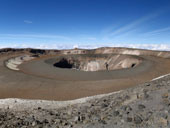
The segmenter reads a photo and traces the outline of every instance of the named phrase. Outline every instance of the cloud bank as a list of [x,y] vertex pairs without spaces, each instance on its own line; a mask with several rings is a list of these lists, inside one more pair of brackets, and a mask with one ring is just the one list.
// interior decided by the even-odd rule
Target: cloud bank
[[170,44],[89,44],[85,45],[81,44],[41,44],[35,45],[37,44],[32,45],[26,44],[15,44],[1,45],[0,43],[0,48],[28,48],[45,49],[72,49],[76,48],[89,49],[93,49],[101,47],[122,47],[133,48],[146,49],[151,50],[155,50],[170,51]]

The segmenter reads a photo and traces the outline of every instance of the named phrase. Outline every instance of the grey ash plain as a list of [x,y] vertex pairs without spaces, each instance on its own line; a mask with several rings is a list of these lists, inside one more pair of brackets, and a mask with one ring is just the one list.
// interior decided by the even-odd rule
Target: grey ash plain
[[[14,99],[13,98],[12,107],[9,104],[5,106],[3,100],[0,101],[0,127],[5,128],[20,128],[31,128],[69,128],[71,127],[76,128],[159,128],[170,127],[170,77],[169,75],[153,80],[149,80],[143,83],[119,91],[119,92],[107,94],[102,96],[95,96],[84,102],[70,104],[58,107],[54,105],[54,106],[48,102],[44,106],[40,103],[45,101],[39,101],[35,106],[29,107],[23,107],[27,104],[20,104],[20,100]],[[147,55],[158,56],[169,60],[170,54],[169,52],[156,52],[144,50],[139,50],[141,54],[147,53]],[[123,49],[131,52],[136,53],[136,51],[132,49]],[[11,52],[11,48],[9,51],[5,51],[4,54]],[[24,103],[29,103],[28,101]],[[55,104],[55,101],[52,103]]]

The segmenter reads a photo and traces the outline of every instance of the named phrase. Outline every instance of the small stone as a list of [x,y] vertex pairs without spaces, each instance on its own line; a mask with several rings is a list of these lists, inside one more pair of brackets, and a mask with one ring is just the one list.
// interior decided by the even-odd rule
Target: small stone
[[122,123],[126,122],[122,119],[119,121]]
[[137,124],[141,124],[143,120],[142,119],[140,116],[135,116],[134,119],[134,123]]
[[144,93],[137,93],[137,99],[148,99],[149,97],[148,90],[144,89],[143,92]]
[[77,115],[74,119],[74,121],[78,121],[79,117]]
[[104,99],[103,102],[106,102],[108,100]]
[[126,106],[125,112],[126,111],[132,111],[132,108],[130,106]]
[[68,124],[66,121],[62,123],[63,126],[67,126]]
[[132,122],[132,118],[131,117],[127,117],[126,121],[128,122]]
[[46,119],[45,118],[43,122],[46,124],[50,122]]
[[104,120],[99,121],[103,124],[107,124],[108,123]]
[[114,116],[118,116],[119,115],[119,111],[114,111],[113,114]]
[[61,122],[60,119],[56,119],[53,121],[57,124]]
[[144,105],[140,104],[138,105],[138,109],[142,110],[142,109],[146,108]]
[[145,83],[145,86],[150,86],[150,83]]
[[147,99],[149,98],[148,90],[144,90],[144,98]]
[[163,102],[166,106],[170,106],[170,102],[169,99],[165,98],[164,97]]
[[40,108],[42,107],[38,107],[38,110],[42,109]]
[[168,98],[168,93],[164,93],[162,96],[162,98]]
[[54,114],[51,110],[49,113],[50,115],[54,115]]
[[83,124],[87,124],[88,122],[89,121],[85,120],[84,119]]
[[91,104],[91,106],[94,106],[94,104]]
[[105,103],[101,105],[102,107],[103,108],[108,107],[108,104]]
[[32,123],[32,126],[35,126],[36,124],[36,122],[34,120]]
[[168,121],[165,119],[161,117],[159,120],[159,124],[162,126],[167,126],[168,125]]
[[168,118],[168,114],[164,113],[161,113],[160,115],[162,118],[167,119]]
[[23,126],[20,128],[27,128],[27,126]]

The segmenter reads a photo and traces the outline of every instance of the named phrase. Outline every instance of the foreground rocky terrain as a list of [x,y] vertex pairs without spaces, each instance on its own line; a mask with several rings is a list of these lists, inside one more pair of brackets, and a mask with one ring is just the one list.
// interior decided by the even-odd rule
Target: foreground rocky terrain
[[[20,101],[14,100],[13,104],[10,108],[5,102],[1,107],[0,112],[0,127],[8,127],[13,128],[20,127],[24,128],[28,127],[43,128],[45,127],[50,128],[54,128],[58,127],[61,128],[65,127],[86,128],[97,128],[101,127],[108,128],[126,128],[130,127],[151,128],[159,128],[170,127],[170,92],[170,76],[166,76],[166,77],[156,80],[139,85],[135,87],[120,91],[120,92],[104,95],[100,97],[94,97],[90,99],[85,102],[81,103],[70,104],[62,107],[56,107],[54,102],[49,109],[47,105],[43,107],[41,103],[28,109],[26,106],[29,106],[29,102],[25,101],[25,104],[20,104]],[[48,104],[50,107],[50,102]]]
[[[166,128],[170,127],[170,75],[168,75],[169,71],[168,71],[170,52],[162,52],[142,50],[127,49],[123,49],[119,48],[118,49],[106,48],[103,51],[102,47],[101,49],[91,50],[93,51],[83,50],[78,50],[50,51],[30,49],[21,49],[17,50],[13,49],[4,49],[0,51],[1,57],[9,55],[15,52],[14,56],[18,57],[9,61],[9,57],[6,59],[1,59],[6,61],[12,62],[12,67],[18,71],[8,70],[4,68],[2,64],[7,64],[1,62],[0,68],[1,72],[0,76],[1,82],[8,82],[12,85],[17,85],[14,83],[16,79],[21,82],[22,81],[21,85],[19,85],[18,93],[24,95],[20,92],[22,92],[22,87],[26,90],[26,83],[28,82],[32,85],[33,81],[27,81],[32,79],[37,80],[36,83],[39,80],[45,82],[45,78],[38,78],[34,79],[36,76],[31,76],[19,72],[19,68],[15,65],[19,63],[16,60],[24,59],[21,57],[17,58],[23,54],[26,59],[30,60],[30,57],[24,55],[29,54],[30,56],[35,58],[40,57],[45,55],[64,54],[83,54],[87,52],[101,53],[112,53],[116,52],[120,54],[133,55],[142,57],[146,55],[150,57],[143,58],[152,60],[154,67],[148,67],[150,68],[155,70],[153,73],[159,73],[149,78],[159,77],[162,72],[162,75],[166,73],[167,75],[151,80],[145,79],[145,82],[132,86],[128,88],[119,89],[119,91],[107,94],[97,95],[90,97],[81,98],[76,100],[66,101],[57,101],[35,100],[14,99],[15,96],[8,99],[0,99],[0,127],[5,128],[57,128],[67,128],[71,127],[76,128],[141,128]],[[151,74],[150,72],[145,72],[140,78],[144,79],[143,75],[148,77]],[[159,69],[159,65],[158,61],[161,61],[160,65],[165,65],[164,69]],[[98,82],[102,85],[106,87],[105,82],[107,79]],[[33,90],[38,90],[40,89],[33,86],[27,85],[29,88],[33,87]],[[9,77],[9,79],[5,80],[5,72]],[[137,67],[140,67],[140,63],[139,66],[134,67],[131,71],[138,69]],[[40,95],[44,95],[43,99],[46,95],[42,91]],[[9,90],[13,87],[8,85],[7,85]],[[4,85],[2,85],[1,89],[4,90]],[[24,86],[23,77],[26,82]],[[154,60],[156,55],[158,60]],[[89,84],[94,82],[90,81]],[[37,86],[42,88],[42,83],[41,86]],[[11,63],[7,63],[11,66]],[[77,83],[74,80],[73,83]],[[87,86],[91,88],[91,85]],[[70,81],[67,83],[71,83]]]

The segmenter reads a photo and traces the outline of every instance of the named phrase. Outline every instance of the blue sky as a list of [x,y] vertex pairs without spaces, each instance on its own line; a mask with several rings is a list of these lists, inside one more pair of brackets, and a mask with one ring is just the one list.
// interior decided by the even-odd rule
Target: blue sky
[[67,48],[70,46],[85,46],[89,47],[100,46],[124,46],[128,45],[132,47],[135,46],[142,47],[140,46],[159,47],[169,47],[170,43],[170,0],[0,0],[0,47],[29,47],[52,48]]

